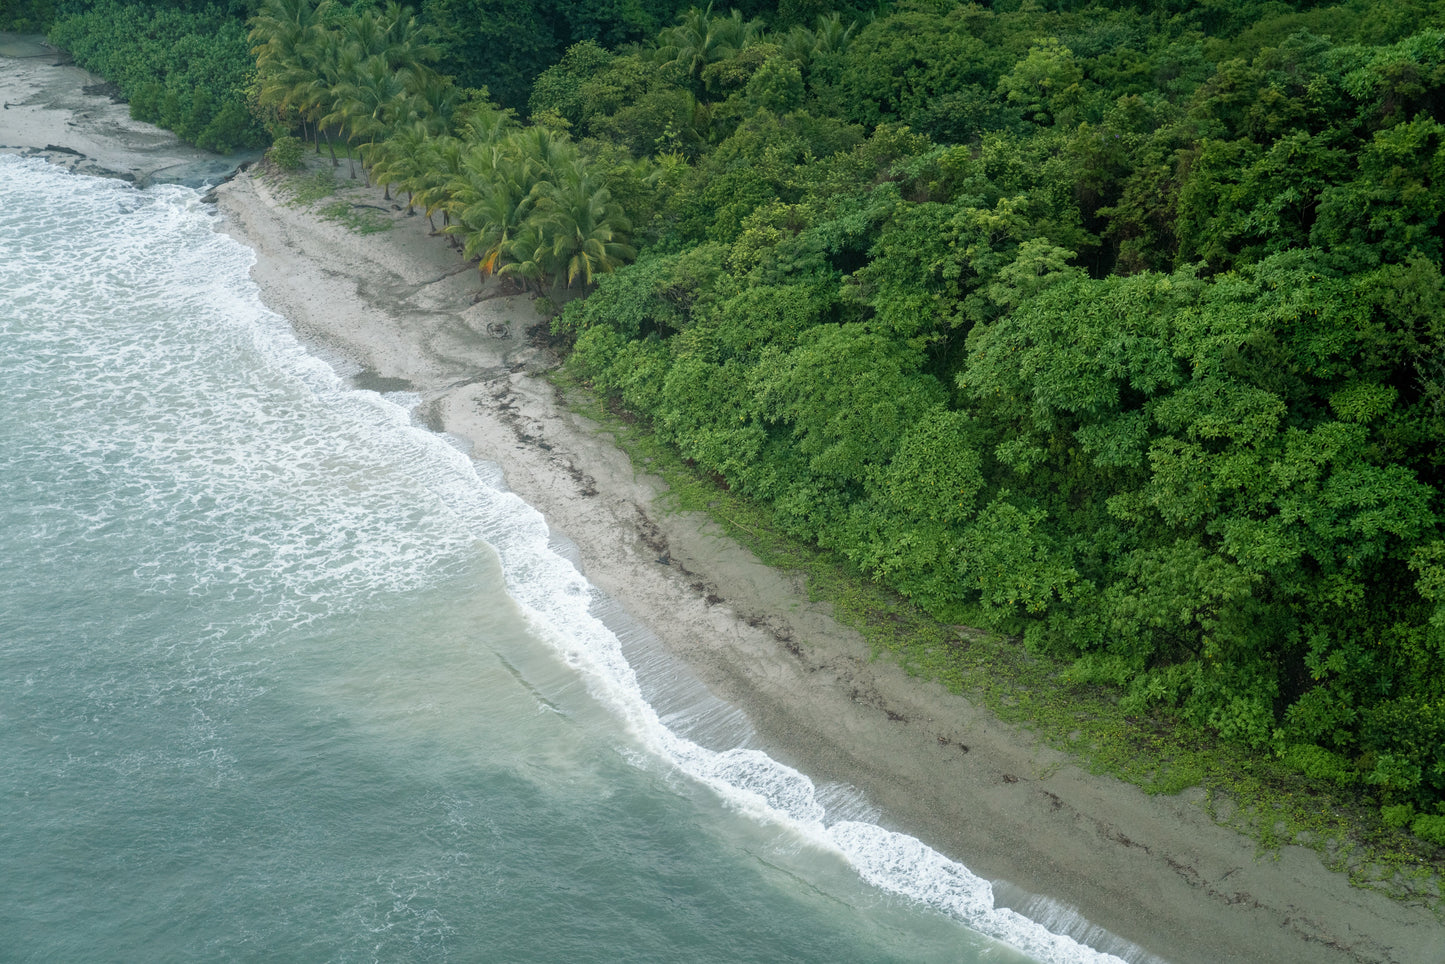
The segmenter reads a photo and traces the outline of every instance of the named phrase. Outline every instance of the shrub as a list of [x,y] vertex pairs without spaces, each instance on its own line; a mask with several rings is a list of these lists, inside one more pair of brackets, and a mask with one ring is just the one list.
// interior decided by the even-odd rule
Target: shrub
[[1283,754],[1284,761],[1312,779],[1328,781],[1340,785],[1348,785],[1354,782],[1355,776],[1348,761],[1340,755],[1311,744],[1294,744],[1287,746]]
[[1410,824],[1415,815],[1414,807],[1409,804],[1400,804],[1381,808],[1381,818],[1385,825],[1392,828],[1401,828]]
[[271,147],[266,153],[266,158],[279,169],[285,171],[294,171],[299,169],[302,165],[304,154],[304,146],[299,138],[289,135],[284,135],[276,138]]
[[1411,829],[1414,835],[1422,839],[1441,846],[1445,846],[1445,815],[1422,815],[1413,822]]

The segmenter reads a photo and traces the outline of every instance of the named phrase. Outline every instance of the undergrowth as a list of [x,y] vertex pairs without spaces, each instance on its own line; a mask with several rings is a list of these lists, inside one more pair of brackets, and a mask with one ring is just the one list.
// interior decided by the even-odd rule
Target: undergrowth
[[360,180],[353,185],[338,179],[335,170],[324,161],[319,166],[283,175],[283,188],[289,196],[289,204],[293,206],[315,207],[328,199],[333,199],[316,209],[320,217],[341,223],[353,232],[364,235],[388,231],[392,226],[391,219],[371,203],[357,201],[358,197],[366,197]]
[[322,167],[288,175],[285,179],[284,186],[290,197],[290,204],[296,206],[310,205],[335,194],[338,188],[334,172],[330,167]]

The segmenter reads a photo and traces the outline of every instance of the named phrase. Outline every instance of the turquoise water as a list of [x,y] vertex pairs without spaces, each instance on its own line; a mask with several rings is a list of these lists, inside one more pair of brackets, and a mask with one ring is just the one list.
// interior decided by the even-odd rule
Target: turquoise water
[[988,884],[911,839],[888,831],[848,788],[818,787],[752,747],[745,720],[709,699],[584,582],[536,513],[505,490],[494,472],[411,422],[409,398],[357,391],[294,341],[284,320],[264,309],[248,276],[252,253],[214,229],[215,216],[194,191],[77,177],[35,161],[0,156],[0,625],[0,957],[24,961],[1086,961],[1106,958],[993,903]]

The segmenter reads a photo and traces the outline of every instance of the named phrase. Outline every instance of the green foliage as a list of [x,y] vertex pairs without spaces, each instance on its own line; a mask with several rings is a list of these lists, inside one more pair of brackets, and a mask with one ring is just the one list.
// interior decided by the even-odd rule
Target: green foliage
[[0,29],[21,33],[45,33],[60,14],[58,0],[8,0],[6,4],[0,8]]
[[167,5],[100,0],[80,11],[60,16],[48,31],[50,41],[70,51],[77,63],[117,84],[131,106],[132,116],[175,131],[181,138],[200,147],[221,152],[260,146],[269,140],[247,110],[247,91],[254,73],[243,24],[220,7],[206,6],[192,12]]
[[1415,815],[1413,806],[1407,804],[1388,806],[1381,808],[1381,815],[1382,821],[1387,827],[1400,828],[1409,826]]
[[1321,247],[1349,246],[1365,263],[1400,262],[1417,255],[1439,261],[1441,251],[1440,220],[1445,211],[1445,130],[1436,120],[1421,117],[1376,133],[1358,155],[1358,174],[1348,183],[1333,185],[1321,191],[1319,216],[1311,235],[1312,242]]
[[[481,267],[539,288],[583,288],[553,323],[572,348],[571,371],[630,410],[693,468],[755,503],[759,526],[807,541],[945,624],[970,624],[994,635],[966,646],[922,621],[888,644],[941,679],[988,687],[980,659],[1052,666],[1051,691],[1104,700],[1103,715],[1170,728],[1209,750],[1172,750],[1140,780],[1154,789],[1179,788],[1226,758],[1368,804],[1386,825],[1436,841],[1445,788],[1445,286],[1441,273],[1445,34],[1353,6],[1142,5],[1151,16],[1072,3],[1026,12],[1016,5],[900,4],[859,25],[801,3],[780,8],[774,34],[743,11],[598,9],[596,23],[669,24],[651,45],[609,53],[605,31],[581,32],[580,6],[488,0],[433,0],[423,11],[448,39],[440,47],[398,7],[370,14],[298,0],[269,0],[256,22],[258,105],[274,126],[353,144],[369,176],[407,192]],[[473,89],[485,84],[513,105],[534,75],[529,127]],[[460,88],[429,70],[435,53],[444,71],[463,71]]]
[[1083,86],[1084,76],[1072,52],[1055,38],[1048,38],[1031,47],[1026,57],[1018,61],[998,82],[998,88],[1009,105],[1020,110],[1025,118],[1041,125],[1077,121],[1087,95]]
[[444,39],[439,69],[465,87],[486,88],[501,104],[511,107],[524,107],[532,80],[557,59],[565,45],[556,36],[546,5],[524,0],[422,0],[421,12],[425,22],[435,27]]
[[286,185],[291,204],[300,205],[309,205],[336,193],[338,185],[332,170],[328,168],[322,168],[305,175],[297,175],[287,178]]
[[821,95],[826,105],[851,120],[871,126],[886,122],[902,122],[941,141],[962,142],[1013,117],[1013,108],[998,103],[991,95],[1012,61],[1007,51],[991,41],[989,16],[978,8],[959,5],[944,13],[909,9],[871,23],[859,31],[837,63],[835,88]]
[[422,0],[421,21],[435,28],[440,39],[439,69],[466,88],[486,88],[504,107],[525,108],[534,80],[560,61],[564,52],[587,40],[609,48],[653,36],[660,25],[670,20],[681,4],[670,0],[523,0]]
[[[714,299],[714,288],[722,271],[723,249],[717,245],[702,245],[680,254],[643,257],[629,270],[601,278],[593,297],[570,303],[554,325],[554,331],[578,334],[589,329],[604,327],[614,329],[627,338],[663,337],[690,327]],[[578,348],[579,357],[588,357]]]
[[734,9],[726,16],[714,16],[710,2],[704,10],[693,7],[678,15],[676,25],[661,31],[653,59],[665,74],[677,80],[699,98],[710,95],[715,99],[730,86],[727,77],[730,69],[745,53],[747,48],[761,40],[762,21],[746,19],[740,10]]
[[467,142],[459,151],[457,173],[435,185],[433,205],[450,216],[449,232],[463,237],[465,255],[478,258],[483,275],[497,273],[556,288],[587,286],[636,254],[624,240],[631,226],[604,184],[566,136],[541,127],[514,128],[501,113],[474,117]]
[[1439,846],[1445,846],[1445,815],[1421,815],[1415,819],[1411,825],[1411,832],[1416,836]]
[[795,110],[803,106],[804,90],[802,72],[794,62],[779,56],[773,56],[761,63],[748,79],[744,93],[744,100],[750,107],[781,114]]
[[[431,30],[404,7],[340,9],[327,0],[313,8],[308,0],[267,0],[252,29],[260,76],[258,106],[275,112],[278,124],[296,120],[330,143],[332,131],[345,138],[361,157],[365,173],[389,189],[394,185],[407,192],[409,209],[420,203],[429,218],[442,214],[445,232],[460,237],[465,256],[476,259],[482,275],[503,274],[540,289],[585,288],[636,254],[628,242],[631,226],[602,175],[559,126],[523,126],[476,91],[462,90],[427,65],[438,53]],[[584,61],[593,51],[582,47],[576,55]]]
[[[1348,786],[1356,782],[1358,777],[1347,759],[1340,755],[1311,744],[1291,744],[1282,751],[1281,758],[1291,766],[1311,779],[1341,786]],[[1397,808],[1409,814],[1413,809],[1408,805],[1401,805]],[[1392,825],[1401,827],[1407,819]]]
[[393,223],[373,210],[359,209],[352,203],[345,201],[335,201],[321,208],[319,213],[324,218],[342,223],[350,230],[358,234],[373,234],[390,230]]
[[706,115],[689,92],[666,81],[654,65],[640,53],[616,57],[607,68],[581,83],[577,95],[580,101],[578,124],[580,131],[622,143],[636,156],[643,157],[658,153],[681,153],[693,158],[706,139]]
[[283,171],[296,171],[303,165],[305,147],[300,139],[289,135],[284,135],[275,139],[271,147],[266,153],[266,158],[278,168]]
[[532,87],[528,105],[530,112],[535,115],[551,111],[565,119],[571,126],[578,127],[584,123],[586,105],[581,89],[584,83],[604,70],[612,63],[613,56],[592,40],[585,40],[570,47],[559,61],[538,76]]

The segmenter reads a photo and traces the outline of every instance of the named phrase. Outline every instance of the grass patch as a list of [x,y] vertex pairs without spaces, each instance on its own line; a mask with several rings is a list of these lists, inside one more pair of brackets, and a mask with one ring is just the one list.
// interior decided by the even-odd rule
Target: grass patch
[[392,228],[392,222],[384,213],[367,206],[361,206],[345,200],[338,200],[321,208],[319,214],[328,220],[339,221],[354,232],[363,235],[383,232]]
[[338,186],[333,169],[327,166],[312,170],[286,175],[283,187],[290,197],[290,205],[303,206],[314,204],[335,194]]
[[288,197],[288,205],[316,208],[318,216],[328,220],[340,222],[353,232],[364,235],[383,232],[392,228],[392,220],[385,211],[379,209],[365,197],[361,183],[339,180],[335,170],[327,160],[313,161],[297,173],[281,174],[283,190]]
[[836,619],[864,633],[876,658],[892,658],[913,674],[934,681],[983,705],[1001,719],[1027,728],[1046,744],[1069,754],[1085,769],[1129,782],[1152,794],[1172,794],[1199,787],[1201,803],[1216,821],[1255,838],[1261,856],[1275,855],[1290,843],[1313,847],[1331,869],[1347,874],[1354,884],[1445,912],[1445,850],[1384,823],[1374,802],[1313,780],[1270,756],[1255,754],[1189,727],[1163,713],[1131,714],[1121,710],[1115,690],[1070,680],[1065,663],[1027,652],[1019,640],[967,627],[940,624],[904,598],[869,578],[843,557],[792,538],[776,527],[770,512],[695,471],[641,421],[611,407],[563,368],[550,374],[569,408],[604,425],[624,451],[666,482],[665,509],[704,512],[769,566],[803,574],[811,598],[831,603]]

